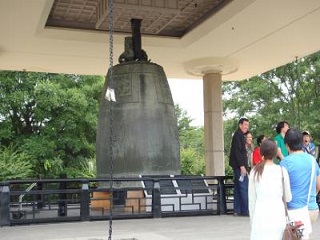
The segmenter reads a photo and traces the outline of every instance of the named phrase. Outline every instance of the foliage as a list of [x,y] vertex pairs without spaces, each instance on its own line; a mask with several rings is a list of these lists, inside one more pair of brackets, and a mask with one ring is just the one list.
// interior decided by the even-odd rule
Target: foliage
[[67,167],[64,171],[68,173],[68,177],[71,178],[94,178],[97,176],[96,165],[96,160],[94,156],[93,158],[87,159],[80,159],[77,163],[72,166]]
[[20,152],[16,150],[14,146],[11,145],[7,147],[2,147],[0,150],[0,181],[18,179],[23,179],[30,178],[32,175],[32,169],[31,156],[24,152]]
[[51,178],[60,174],[65,169],[84,159],[91,159],[95,157],[95,140],[99,100],[104,79],[101,77],[58,74],[0,71],[0,99],[3,104],[0,107],[0,142],[2,146],[8,146],[12,144],[18,146],[18,151],[25,152],[32,157],[33,171],[33,178]]
[[195,128],[190,125],[190,124],[192,121],[192,120],[188,115],[186,111],[181,108],[180,108],[178,104],[176,104],[175,107],[175,113],[177,118],[177,122],[179,134],[182,131],[193,129]]
[[190,125],[192,119],[188,116],[186,111],[180,108],[179,105],[175,105],[175,111],[177,118],[178,122],[178,126],[180,146],[181,170],[182,174],[189,175],[197,175],[204,174],[204,131],[203,127],[194,127]]
[[204,174],[205,168],[203,155],[201,155],[193,148],[182,148],[181,151],[181,173],[184,175],[199,175]]
[[224,108],[225,117],[235,124],[225,123],[227,126],[227,136],[226,141],[230,140],[230,133],[229,128],[232,124],[235,131],[237,119],[241,116],[245,116],[249,117],[251,130],[255,136],[262,134],[272,137],[276,136],[275,127],[277,122],[285,120],[289,122],[290,126],[303,130],[308,129],[316,139],[320,138],[318,115],[318,110],[320,106],[320,80],[319,76],[320,70],[320,53],[316,53],[309,56],[277,68],[270,71],[243,81],[235,82],[227,82],[223,84]]

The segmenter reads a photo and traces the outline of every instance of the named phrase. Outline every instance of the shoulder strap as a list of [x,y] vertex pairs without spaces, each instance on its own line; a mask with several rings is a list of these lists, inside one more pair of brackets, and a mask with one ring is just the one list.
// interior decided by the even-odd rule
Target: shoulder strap
[[282,181],[283,195],[282,199],[284,204],[285,209],[285,213],[287,220],[287,222],[291,222],[289,220],[288,211],[286,199],[285,194],[285,188],[284,181],[283,168],[280,166],[282,177]]
[[307,205],[308,206],[311,193],[312,183],[313,182],[314,168],[315,167],[314,164],[314,160],[312,156],[310,155],[309,155],[311,159],[312,169],[310,180],[309,190],[308,194]]

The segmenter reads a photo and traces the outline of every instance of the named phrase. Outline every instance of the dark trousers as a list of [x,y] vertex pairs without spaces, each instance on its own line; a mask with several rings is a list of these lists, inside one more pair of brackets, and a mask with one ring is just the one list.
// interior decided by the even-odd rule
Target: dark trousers
[[233,169],[234,173],[234,213],[241,215],[248,215],[248,175],[245,176],[242,182],[238,180],[240,179],[241,173],[240,168],[236,169]]

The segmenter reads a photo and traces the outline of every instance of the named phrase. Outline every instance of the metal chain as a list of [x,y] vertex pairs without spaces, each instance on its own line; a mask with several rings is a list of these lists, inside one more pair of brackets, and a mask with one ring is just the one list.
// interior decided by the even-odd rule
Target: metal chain
[[[110,195],[110,209],[109,228],[109,235],[108,240],[112,240],[112,234],[113,212],[113,161],[113,102],[111,99],[110,104],[110,136],[109,140],[110,160],[110,191],[109,189]],[[114,89],[113,80],[113,0],[108,0],[108,4],[109,6],[108,11],[109,11],[108,15],[109,25],[109,75],[108,84],[109,88]]]
[[113,0],[108,0],[109,2],[109,34],[109,60],[110,60],[109,64],[110,70],[112,70],[113,64],[113,13]]

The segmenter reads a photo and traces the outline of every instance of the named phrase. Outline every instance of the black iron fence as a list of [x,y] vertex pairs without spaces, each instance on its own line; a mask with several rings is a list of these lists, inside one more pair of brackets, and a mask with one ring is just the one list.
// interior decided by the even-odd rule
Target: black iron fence
[[193,215],[204,215],[225,214],[233,212],[233,184],[231,176],[216,176],[212,177],[192,176],[142,176],[138,178],[113,178],[112,189],[110,187],[110,179],[59,179],[37,180],[20,180],[0,182],[0,226],[49,222],[100,220],[108,219],[149,218],[154,218],[170,216]]

